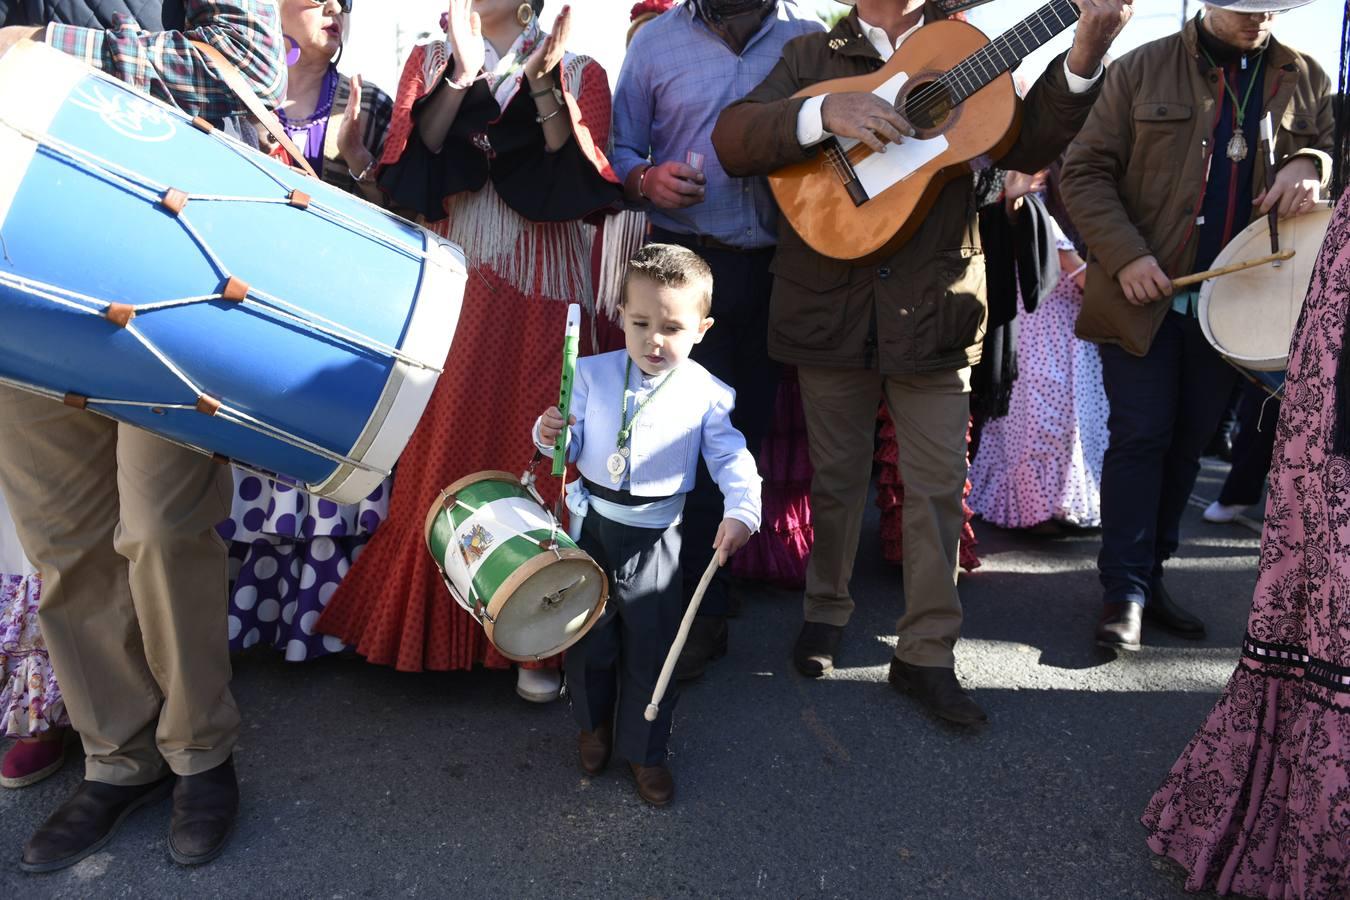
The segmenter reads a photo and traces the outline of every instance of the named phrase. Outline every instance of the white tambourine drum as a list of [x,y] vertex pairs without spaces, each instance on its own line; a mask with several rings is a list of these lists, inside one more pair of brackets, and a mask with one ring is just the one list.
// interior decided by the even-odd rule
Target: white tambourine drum
[[[1293,249],[1296,256],[1277,265],[1266,264],[1204,281],[1199,294],[1198,319],[1207,341],[1224,357],[1239,368],[1255,373],[1284,371],[1291,341],[1312,278],[1313,270],[1330,223],[1331,209],[1321,204],[1312,212],[1278,222],[1280,249]],[[1264,215],[1243,229],[1221,252],[1212,263],[1214,269],[1271,253],[1268,221]]]

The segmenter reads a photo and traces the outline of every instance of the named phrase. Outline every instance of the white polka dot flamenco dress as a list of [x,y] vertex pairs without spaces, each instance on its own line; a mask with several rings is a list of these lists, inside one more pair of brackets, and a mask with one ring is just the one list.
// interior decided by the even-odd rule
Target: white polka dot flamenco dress
[[968,505],[987,522],[1006,528],[1029,528],[1051,520],[1081,527],[1100,527],[1100,484],[1103,458],[1108,441],[1108,402],[1103,388],[1100,358],[1097,347],[1074,336],[1074,325],[1082,303],[1082,293],[1070,272],[1064,272],[1053,291],[1031,312],[1020,316],[1017,350],[1018,376],[1013,386],[1008,414],[986,423],[970,473],[972,488]]

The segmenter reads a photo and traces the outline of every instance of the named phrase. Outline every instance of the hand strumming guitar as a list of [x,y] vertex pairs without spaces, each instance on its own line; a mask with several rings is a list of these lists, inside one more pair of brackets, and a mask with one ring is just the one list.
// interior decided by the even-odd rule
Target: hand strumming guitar
[[874,94],[866,92],[830,93],[821,104],[821,117],[824,130],[837,136],[856,139],[876,152],[884,152],[886,143],[898,143],[905,137],[913,136],[914,128],[894,106]]

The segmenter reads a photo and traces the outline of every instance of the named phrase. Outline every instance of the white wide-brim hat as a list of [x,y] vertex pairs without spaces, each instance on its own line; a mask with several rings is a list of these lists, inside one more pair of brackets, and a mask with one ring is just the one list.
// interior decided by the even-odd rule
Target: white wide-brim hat
[[1314,0],[1203,0],[1208,5],[1239,13],[1266,13],[1287,11],[1308,4]]

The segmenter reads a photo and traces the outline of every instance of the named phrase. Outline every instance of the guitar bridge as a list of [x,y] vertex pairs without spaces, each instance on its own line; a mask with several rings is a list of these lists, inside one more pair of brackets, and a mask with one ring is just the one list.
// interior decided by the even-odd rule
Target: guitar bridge
[[855,207],[860,207],[871,198],[861,183],[856,171],[836,138],[832,137],[826,141],[823,151],[826,161],[844,186]]

